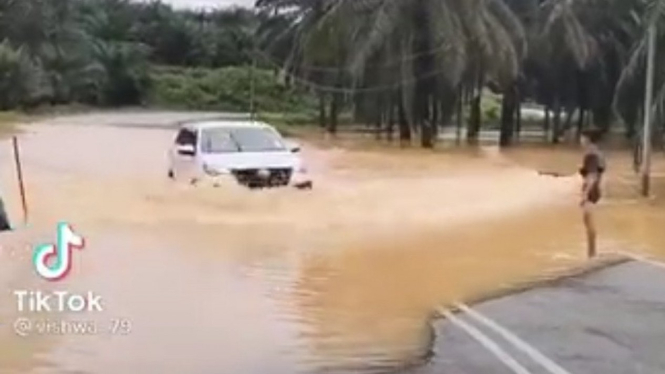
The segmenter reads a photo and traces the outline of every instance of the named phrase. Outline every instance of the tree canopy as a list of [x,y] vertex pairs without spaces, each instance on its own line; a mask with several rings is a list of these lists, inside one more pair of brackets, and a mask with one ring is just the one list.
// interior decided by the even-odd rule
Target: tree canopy
[[[236,100],[226,88],[210,88],[212,80],[223,86],[225,78],[242,85],[248,67],[255,63],[260,72],[252,77],[284,86],[268,88],[273,92],[296,90],[318,98],[319,122],[331,132],[336,132],[341,113],[352,114],[354,121],[371,124],[391,138],[395,132],[405,143],[417,135],[425,148],[433,146],[439,130],[448,126],[466,127],[468,141],[476,141],[484,117],[484,93],[491,92],[501,98],[498,119],[502,145],[512,144],[521,127],[521,106],[528,102],[546,107],[544,124],[550,140],[557,143],[566,132],[594,125],[607,131],[614,125],[623,125],[629,137],[640,133],[644,94],[646,30],[650,24],[663,25],[664,0],[257,0],[255,9],[176,10],[161,1],[137,2],[125,0],[0,0],[0,109],[75,102],[97,105],[133,105],[145,103],[157,89],[159,98],[200,97],[205,103]],[[660,62],[665,54],[657,53],[654,108],[659,129],[663,129],[665,106],[665,71]],[[195,81],[197,96],[181,90],[175,67]],[[230,69],[210,80],[204,70]],[[658,39],[659,51],[665,42],[662,30]],[[249,96],[247,87],[240,96]]]
[[[583,127],[595,126],[607,131],[613,123],[623,123],[630,137],[635,134],[642,111],[644,76],[644,35],[648,24],[662,23],[665,0],[382,0],[330,0],[308,1],[258,0],[257,7],[278,14],[289,14],[292,21],[286,34],[274,34],[276,44],[288,40],[291,45],[284,68],[299,76],[307,76],[334,100],[343,91],[359,113],[374,120],[391,134],[394,121],[398,123],[402,140],[409,140],[413,132],[420,135],[423,146],[432,146],[438,128],[450,124],[455,116],[459,124],[468,105],[467,137],[471,142],[476,139],[481,123],[481,101],[483,89],[488,88],[503,96],[500,125],[502,145],[510,145],[520,125],[520,104],[527,100],[546,107],[546,125],[552,141],[557,143],[565,132],[576,126],[578,135]],[[656,108],[661,114],[665,97],[665,83],[659,69],[656,79]],[[327,74],[310,74],[323,68]],[[331,107],[334,116],[338,104]]]
[[6,87],[0,98],[0,105],[5,109],[20,106],[26,107],[43,103],[60,104],[74,101],[98,105],[130,105],[143,103],[151,84],[149,65],[162,65],[215,68],[248,64],[251,59],[252,38],[260,20],[254,11],[243,9],[228,9],[212,12],[178,11],[160,2],[136,3],[125,0],[0,0],[0,36],[3,41],[0,45],[0,85]]

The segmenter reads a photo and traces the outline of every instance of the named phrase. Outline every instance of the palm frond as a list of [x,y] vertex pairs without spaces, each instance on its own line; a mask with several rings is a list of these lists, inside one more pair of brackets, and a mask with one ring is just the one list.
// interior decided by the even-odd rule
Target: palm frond
[[490,12],[497,20],[502,29],[508,33],[518,55],[516,56],[520,59],[522,59],[526,56],[528,45],[524,27],[522,21],[517,16],[506,4],[503,0],[489,0],[488,7]]
[[486,17],[486,21],[488,25],[494,32],[490,35],[495,53],[495,62],[492,69],[497,79],[502,86],[511,85],[517,78],[521,65],[521,57],[515,45],[512,41],[510,35],[497,19],[488,13]]
[[376,11],[370,22],[371,28],[368,32],[366,37],[356,46],[352,50],[353,59],[350,64],[350,71],[355,72],[362,71],[368,58],[386,43],[388,39],[392,36],[404,17],[404,11],[406,2],[402,0],[383,0]]
[[657,24],[661,22],[665,16],[665,1],[659,0],[647,0],[645,10],[645,15],[646,15],[644,24],[645,30],[652,25]]
[[456,13],[452,11],[447,2],[429,2],[430,6],[428,11],[431,16],[437,22],[429,22],[431,35],[433,40],[432,46],[438,69],[443,69],[447,83],[454,87],[461,81],[467,62],[467,47],[468,41],[461,21]]
[[590,38],[572,8],[571,1],[567,0],[554,0],[551,4],[552,8],[548,15],[544,28],[545,39],[554,44],[563,44],[562,46],[573,58],[578,66],[582,68],[587,65],[591,57],[588,42]]

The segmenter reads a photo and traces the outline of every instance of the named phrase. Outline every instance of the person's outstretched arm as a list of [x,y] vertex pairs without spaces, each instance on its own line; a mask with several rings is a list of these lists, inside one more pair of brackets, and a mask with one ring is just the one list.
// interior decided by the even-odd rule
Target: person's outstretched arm
[[541,175],[555,177],[570,177],[575,175],[576,173],[565,174],[556,172],[542,171],[538,171],[538,174]]

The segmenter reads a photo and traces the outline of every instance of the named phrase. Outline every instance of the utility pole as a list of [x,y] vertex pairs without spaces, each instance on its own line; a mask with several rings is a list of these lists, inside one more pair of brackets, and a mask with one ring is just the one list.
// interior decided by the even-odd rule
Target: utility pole
[[657,28],[655,23],[649,26],[648,35],[648,49],[647,64],[646,87],[644,115],[643,137],[641,175],[641,192],[644,197],[648,197],[650,193],[650,178],[651,156],[651,143],[653,119],[652,103],[653,95],[654,71],[656,48]]

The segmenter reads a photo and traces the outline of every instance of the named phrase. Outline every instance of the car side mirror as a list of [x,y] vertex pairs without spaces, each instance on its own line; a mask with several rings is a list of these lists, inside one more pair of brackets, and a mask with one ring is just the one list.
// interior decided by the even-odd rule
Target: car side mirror
[[195,156],[195,149],[193,145],[178,145],[176,149],[178,154],[180,155],[189,156]]
[[293,153],[297,153],[301,151],[300,145],[292,141],[286,141],[286,146],[289,151]]

